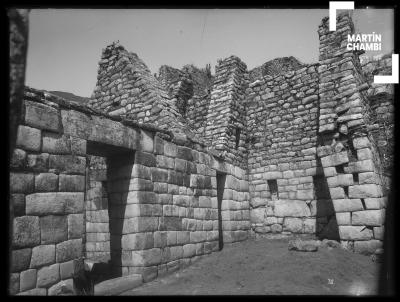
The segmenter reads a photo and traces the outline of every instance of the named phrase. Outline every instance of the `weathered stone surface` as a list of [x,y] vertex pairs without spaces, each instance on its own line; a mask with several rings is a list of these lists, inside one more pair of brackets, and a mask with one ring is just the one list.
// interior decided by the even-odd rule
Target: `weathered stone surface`
[[83,260],[81,259],[77,259],[69,261],[62,263],[60,263],[60,275],[62,280],[74,277],[75,276],[80,273],[83,269]]
[[358,253],[366,255],[370,255],[374,253],[378,248],[382,248],[383,246],[383,242],[379,240],[371,240],[367,241],[355,241],[354,244],[354,250],[357,254]]
[[381,197],[382,195],[382,191],[379,186],[378,186],[374,184],[365,184],[363,185],[358,185],[350,186],[349,189],[349,197],[352,198],[366,198]]
[[71,143],[69,137],[68,137],[64,135],[60,135],[55,133],[51,133],[47,132],[49,133],[43,133],[42,144],[42,152],[44,152],[54,154],[70,154],[71,152]]
[[339,232],[341,241],[342,240],[371,240],[373,235],[371,230],[366,228],[362,226],[339,226]]
[[27,296],[44,296],[48,293],[47,292],[46,288],[36,288],[23,292],[18,293],[18,295]]
[[308,218],[303,221],[303,233],[310,234],[315,234],[316,230],[316,219],[314,218]]
[[75,291],[73,279],[69,279],[67,280],[63,280],[60,282],[52,286],[48,289],[48,295],[51,296],[59,296],[72,295],[76,295],[76,291]]
[[39,245],[41,246],[34,247],[32,250],[32,256],[30,264],[30,268],[38,268],[47,265],[55,263],[55,245]]
[[321,158],[321,162],[324,168],[325,167],[336,166],[341,164],[346,163],[349,161],[347,152],[345,151],[337,153],[327,156]]
[[73,239],[71,240],[65,241],[60,243],[56,245],[56,261],[59,262],[64,262],[75,259],[80,258],[82,255],[82,239]]
[[137,251],[126,251],[128,252],[123,251],[122,254],[122,265],[133,266],[147,266],[156,265],[161,263],[161,249],[157,248],[152,248],[152,249]]
[[25,195],[23,194],[10,194],[10,205],[12,205],[13,209],[13,213],[14,217],[21,216],[25,215]]
[[26,196],[26,215],[38,215],[40,216],[52,214],[65,214],[80,213],[83,211],[84,199],[84,193],[82,192],[77,193],[63,192],[57,192],[53,193],[37,193],[31,194]]
[[380,240],[384,240],[384,226],[380,226],[382,227],[375,227],[373,228],[374,238]]
[[44,244],[56,243],[64,241],[68,239],[68,234],[67,217],[65,216],[48,215],[40,218],[41,239],[41,243]]
[[51,107],[46,105],[26,100],[25,101],[25,123],[30,126],[41,129],[55,131],[53,132],[58,132],[60,129],[60,115],[57,109]]
[[83,192],[85,188],[85,176],[77,175],[70,175],[60,174],[59,179],[59,191],[64,192]]
[[352,225],[358,225],[375,226],[379,226],[383,225],[384,219],[384,214],[385,214],[383,210],[366,210],[362,211],[356,211],[352,213]]
[[12,154],[10,162],[10,167],[20,169],[26,166],[26,161],[27,155],[25,151],[21,149],[15,148]]
[[59,263],[58,263],[48,266],[42,268],[37,271],[37,287],[46,287],[46,288],[60,281],[59,267]]
[[350,212],[346,212],[342,213],[336,213],[336,218],[338,226],[339,225],[351,225],[351,223]]
[[288,249],[294,251],[313,252],[317,251],[318,249],[319,244],[318,243],[316,240],[305,240],[298,239],[294,240],[290,240],[288,245]]
[[84,227],[83,214],[72,214],[68,215],[68,239],[70,239],[81,238],[84,230]]
[[38,192],[53,192],[58,190],[58,175],[57,175],[53,173],[41,173],[35,176],[35,191]]
[[265,208],[255,208],[257,209],[252,209],[250,212],[250,219],[252,223],[263,223],[266,217],[266,212]]
[[154,240],[153,233],[138,233],[134,234],[129,234],[123,235],[121,239],[121,243],[122,249],[127,250],[140,250],[152,248],[154,247]]
[[37,276],[37,270],[35,269],[31,269],[21,272],[20,277],[20,290],[21,292],[29,290],[35,287],[36,286]]
[[363,210],[363,208],[362,203],[360,199],[334,199],[333,202],[334,208],[336,213],[344,212],[357,211]]
[[303,228],[303,224],[301,219],[299,218],[294,218],[286,217],[288,218],[284,218],[283,229],[283,231],[287,231],[295,233],[301,233]]
[[32,151],[40,151],[41,141],[41,131],[38,129],[20,125],[18,128],[17,139],[16,146],[22,149]]
[[9,282],[8,291],[10,295],[14,295],[18,294],[20,286],[20,274],[18,273],[11,273],[10,275]]
[[10,191],[13,193],[29,193],[34,191],[34,174],[22,173],[10,173]]
[[30,264],[32,252],[32,249],[28,248],[23,249],[13,250],[11,254],[11,266],[10,268],[11,272],[19,272],[28,269]]
[[84,175],[85,171],[86,164],[86,160],[85,158],[81,156],[71,155],[50,155],[49,158],[49,167],[50,169],[54,169],[60,173],[69,174],[79,174]]
[[40,244],[40,236],[39,217],[33,216],[23,216],[14,218],[13,225],[13,245],[17,248],[31,247]]
[[47,153],[42,153],[40,154],[28,154],[27,159],[27,167],[29,170],[33,170],[35,172],[47,172],[48,170],[49,154]]
[[280,217],[303,217],[310,216],[311,213],[309,208],[305,202],[297,200],[277,200],[275,202],[274,215]]

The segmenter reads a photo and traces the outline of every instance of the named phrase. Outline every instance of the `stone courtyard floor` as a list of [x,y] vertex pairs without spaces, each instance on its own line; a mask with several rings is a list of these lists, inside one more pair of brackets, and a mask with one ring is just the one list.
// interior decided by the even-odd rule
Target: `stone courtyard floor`
[[288,250],[288,239],[252,239],[242,242],[226,245],[222,251],[214,253],[196,262],[188,267],[125,292],[121,295],[373,295],[377,293],[377,289],[379,270],[379,264],[372,262],[370,257],[349,252],[340,248],[326,248],[320,247],[317,252],[297,252]]

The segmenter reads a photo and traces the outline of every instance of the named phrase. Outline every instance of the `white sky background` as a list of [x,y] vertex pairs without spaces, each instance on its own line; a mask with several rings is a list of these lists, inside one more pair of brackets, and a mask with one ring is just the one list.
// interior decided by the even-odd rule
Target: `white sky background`
[[[179,69],[186,64],[193,64],[201,68],[210,62],[213,73],[217,60],[234,54],[246,63],[249,70],[277,57],[293,56],[304,63],[313,63],[318,61],[319,40],[317,31],[323,17],[328,16],[329,12],[328,9],[158,9],[137,10],[131,9],[112,10],[108,9],[32,9],[30,16],[26,85],[34,88],[70,92],[80,96],[89,97],[96,85],[98,63],[102,49],[117,39],[128,51],[137,53],[153,73],[158,73],[158,68],[165,64]],[[356,9],[353,14],[353,20],[358,33],[373,33],[382,34],[382,52],[368,52],[369,55],[390,53],[394,46],[394,17],[392,9]]]

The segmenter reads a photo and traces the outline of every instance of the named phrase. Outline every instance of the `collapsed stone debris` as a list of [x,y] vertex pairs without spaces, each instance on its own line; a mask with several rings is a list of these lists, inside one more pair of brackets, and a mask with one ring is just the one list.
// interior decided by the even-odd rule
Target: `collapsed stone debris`
[[314,64],[302,64],[293,58],[288,58],[248,71],[246,65],[235,55],[219,61],[214,76],[208,70],[189,66],[179,70],[164,65],[155,78],[141,59],[116,42],[105,48],[100,61],[96,87],[88,105],[80,105],[38,90],[26,88],[23,103],[22,117],[10,164],[10,200],[12,225],[12,243],[10,285],[10,294],[47,295],[76,292],[74,281],[84,269],[84,262],[109,263],[111,277],[134,275],[134,279],[146,282],[190,264],[203,256],[221,250],[224,244],[270,234],[291,235],[308,234],[323,239],[339,240],[342,247],[355,252],[371,254],[382,247],[386,206],[391,174],[393,122],[393,86],[373,84],[373,72],[390,72],[390,58],[367,59],[346,48],[347,35],[355,33],[349,14],[339,14],[335,33],[328,30],[328,18],[324,18],[318,30],[320,45],[319,61]]

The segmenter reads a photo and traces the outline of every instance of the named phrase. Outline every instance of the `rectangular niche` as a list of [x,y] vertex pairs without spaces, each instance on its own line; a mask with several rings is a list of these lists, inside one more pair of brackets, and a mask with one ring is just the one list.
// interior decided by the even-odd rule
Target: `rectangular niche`
[[271,180],[267,180],[268,186],[270,190],[271,195],[271,199],[274,200],[279,199],[278,189],[277,180],[275,179],[269,179]]

